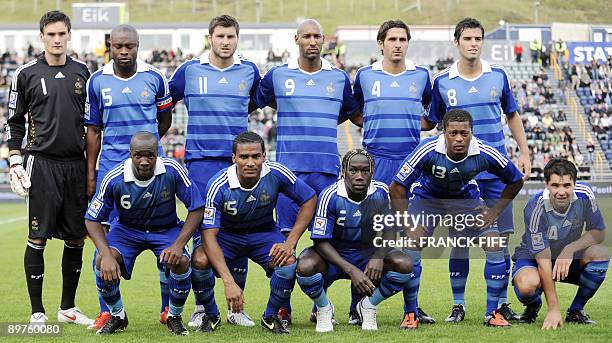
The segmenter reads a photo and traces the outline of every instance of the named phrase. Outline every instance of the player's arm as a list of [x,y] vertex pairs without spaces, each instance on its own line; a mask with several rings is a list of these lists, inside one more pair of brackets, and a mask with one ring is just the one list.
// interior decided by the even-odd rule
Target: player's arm
[[86,138],[86,142],[87,178],[87,194],[88,198],[92,198],[96,191],[96,166],[98,158],[101,148],[101,135],[102,131],[100,127],[91,125],[87,127]]
[[259,108],[263,108],[268,106],[277,109],[276,100],[274,89],[274,85],[273,74],[276,68],[273,68],[268,71],[260,81],[260,82],[255,93],[254,99],[255,105]]
[[414,151],[407,156],[402,163],[401,167],[397,171],[389,188],[389,192],[392,210],[395,212],[406,211],[408,207],[407,191],[422,173],[421,171],[423,167],[427,162],[429,158],[431,149],[430,148],[431,140],[424,140],[416,147]]
[[28,110],[28,106],[26,96],[26,81],[23,71],[13,76],[9,94],[8,111],[8,118],[5,124],[5,131],[9,149],[10,184],[14,193],[23,197],[28,195],[28,190],[31,185],[29,176],[23,167],[23,160],[21,154],[21,145],[26,132],[26,120],[25,116]]
[[508,126],[513,137],[519,146],[520,152],[518,160],[518,167],[523,174],[526,181],[529,177],[531,172],[531,160],[529,155],[529,151],[524,128],[520,114],[518,112],[519,107],[514,98],[514,96],[508,80],[507,75],[504,70],[503,75],[504,88],[501,95],[501,106],[505,114],[506,112]]
[[203,207],[202,207],[189,211],[184,223],[174,243],[169,247],[163,250],[159,258],[160,262],[165,262],[169,265],[178,265],[183,255],[183,250],[187,243],[193,236],[193,235],[199,227],[203,217]]
[[365,274],[365,273],[355,266],[344,259],[331,244],[328,239],[318,239],[314,241],[314,246],[316,250],[323,258],[326,261],[337,266],[347,274],[351,279],[351,281],[360,293],[370,296],[375,288],[374,284],[372,282]]
[[342,105],[338,119],[338,126],[344,122],[348,119],[355,125],[359,127],[363,127],[363,117],[360,102],[354,97],[354,92],[351,86],[350,80],[344,72],[345,82],[343,92],[343,100]]
[[238,313],[242,311],[244,302],[242,290],[236,283],[232,276],[226,263],[224,255],[217,241],[218,228],[202,230],[202,240],[207,257],[223,281],[225,294],[229,309],[234,313]]
[[172,121],[172,110],[173,102],[172,97],[170,94],[169,83],[165,76],[157,71],[152,72],[157,77],[158,85],[155,100],[157,111],[158,131],[160,138],[164,136],[170,128]]
[[538,272],[540,277],[542,289],[543,289],[547,304],[548,311],[543,324],[542,329],[555,329],[562,326],[562,322],[558,297],[556,291],[555,282],[553,278],[553,271],[550,248],[546,248],[535,256],[538,266]]
[[249,92],[249,96],[248,112],[249,114],[256,110],[256,109],[260,108],[257,103],[255,99],[257,91],[261,82],[262,77],[258,68],[254,63],[250,63],[253,69],[253,83],[251,88]]
[[442,120],[446,111],[446,104],[440,93],[438,82],[438,80],[435,80],[432,88],[431,95],[431,102],[428,110],[425,115],[421,117],[421,131],[428,131],[434,129]]

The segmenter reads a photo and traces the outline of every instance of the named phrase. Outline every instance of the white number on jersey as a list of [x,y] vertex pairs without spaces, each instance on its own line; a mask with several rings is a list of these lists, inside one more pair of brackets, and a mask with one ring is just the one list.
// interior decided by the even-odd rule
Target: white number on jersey
[[346,218],[346,210],[341,210],[340,212],[340,216],[338,217],[336,221],[336,225],[343,226],[345,226],[344,225]]
[[289,89],[285,92],[285,95],[293,95],[295,91],[295,81],[292,79],[287,79],[285,82],[285,88]]
[[371,95],[374,96],[380,97],[381,92],[380,87],[380,81],[378,80],[376,81],[375,81],[372,88]]
[[229,201],[224,203],[225,211],[227,213],[231,215],[235,215],[237,214],[237,210],[235,206],[237,202],[238,201]]
[[457,104],[456,90],[454,89],[450,89],[447,91],[447,95],[450,107],[451,106],[456,106]]
[[437,178],[444,179],[445,177],[446,169],[447,168],[443,167],[432,165],[432,174]]
[[104,106],[112,106],[112,96],[110,95],[111,89],[112,88],[105,88],[101,90],[101,94],[104,101]]
[[120,199],[120,203],[123,208],[129,210],[131,207],[131,202],[129,201],[130,197],[130,195],[122,195]]
[[207,94],[208,91],[207,86],[207,77],[199,77],[199,88],[200,94]]

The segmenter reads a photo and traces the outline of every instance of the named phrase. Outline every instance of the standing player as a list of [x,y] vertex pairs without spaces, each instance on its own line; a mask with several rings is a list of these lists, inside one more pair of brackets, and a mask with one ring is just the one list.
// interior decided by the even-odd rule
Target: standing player
[[[169,83],[171,95],[174,103],[183,99],[188,111],[185,160],[189,171],[202,194],[212,176],[220,170],[232,166],[232,142],[239,133],[248,130],[248,116],[255,108],[253,97],[260,80],[260,74],[256,65],[236,54],[239,36],[239,24],[236,19],[228,15],[222,15],[211,19],[208,40],[211,50],[194,59],[184,62],[172,75]],[[193,251],[193,263],[192,284],[196,301],[196,309],[187,325],[201,327],[202,322],[206,323],[207,331],[213,331],[220,321],[219,312],[214,300],[214,291],[215,277],[212,268],[203,268],[208,264],[203,247]],[[243,290],[246,282],[248,259],[237,260],[230,268],[236,282]],[[253,326],[254,322],[245,314],[228,311],[228,322],[245,326]],[[195,234],[194,240],[199,240],[199,234]],[[200,244],[194,241],[194,246]]]
[[[263,327],[275,333],[288,333],[286,326],[278,316],[279,308],[288,301],[294,286],[295,278],[296,260],[294,253],[298,241],[312,219],[316,205],[316,194],[306,183],[299,179],[286,167],[280,163],[266,162],[266,152],[263,140],[259,135],[247,131],[237,136],[233,144],[233,159],[235,164],[218,172],[207,186],[205,215],[203,220],[204,230],[201,235],[206,253],[212,265],[223,280],[226,300],[232,312],[241,312],[243,308],[243,291],[236,283],[228,268],[235,260],[247,257],[260,265],[271,276],[269,300],[261,322]],[[287,237],[279,232],[273,218],[273,211],[281,192],[298,204],[299,210],[294,226]]]
[[[149,132],[138,132],[130,140],[130,158],[109,171],[102,181],[101,186],[90,204],[85,217],[87,229],[99,252],[96,259],[96,282],[99,294],[111,310],[111,319],[96,333],[109,334],[127,328],[128,319],[123,307],[119,286],[120,276],[129,281],[137,257],[143,250],[151,250],[169,274],[169,313],[167,319],[167,327],[174,335],[185,335],[189,333],[183,324],[181,316],[185,302],[191,288],[191,272],[189,255],[185,245],[198,227],[202,219],[204,202],[201,195],[186,171],[176,160],[162,157],[158,158],[159,145],[157,135]],[[188,211],[185,223],[180,222],[176,213],[176,197],[184,203]],[[101,223],[108,220],[110,213],[115,207],[117,211],[117,220],[112,222],[110,230],[107,235]]]
[[[321,26],[316,20],[308,19],[299,24],[295,38],[295,43],[299,48],[299,55],[297,59],[269,70],[263,78],[256,95],[256,103],[261,108],[268,106],[276,108],[278,117],[276,155],[277,161],[285,165],[300,179],[307,183],[318,194],[327,186],[337,181],[340,165],[337,143],[337,125],[350,116],[352,121],[359,123],[362,117],[354,114],[359,107],[352,94],[351,83],[345,72],[332,66],[329,62],[319,57],[324,39]],[[284,195],[280,195],[276,210],[278,227],[283,233],[292,229],[300,206]],[[287,303],[280,313],[283,320],[290,324],[290,307]]]
[[387,185],[372,179],[375,163],[372,157],[362,149],[348,151],[343,160],[342,167],[342,177],[338,182],[327,187],[320,196],[311,236],[315,246],[303,251],[299,258],[297,269],[297,280],[303,291],[313,300],[317,307],[316,320],[316,332],[333,332],[333,308],[325,291],[335,280],[346,278],[350,279],[355,288],[365,297],[358,303],[357,308],[363,330],[377,330],[376,313],[378,304],[403,289],[409,281],[412,269],[410,261],[401,251],[374,251],[372,244],[375,233],[373,226],[373,217],[390,213],[389,195]]
[[576,182],[577,171],[574,164],[564,159],[551,159],[544,169],[546,189],[530,199],[524,210],[525,229],[520,246],[516,248],[514,257],[513,284],[517,297],[526,307],[520,322],[534,323],[542,303],[540,295],[543,291],[546,298],[548,311],[541,329],[555,329],[563,324],[554,282],[570,283],[578,286],[578,290],[567,312],[565,321],[582,324],[595,324],[584,311],[584,306],[595,294],[605,278],[610,259],[607,247],[603,245],[605,225],[601,212],[597,205],[593,190],[587,183]]
[[[44,45],[44,53],[36,59],[18,68],[13,77],[9,98],[9,115],[6,127],[10,158],[10,177],[11,187],[16,194],[26,197],[26,205],[28,209],[29,233],[24,258],[25,276],[32,308],[31,323],[43,323],[47,320],[42,300],[42,293],[44,274],[44,251],[47,239],[57,238],[65,241],[62,262],[62,274],[63,280],[61,304],[57,316],[58,321],[90,325],[93,321],[85,316],[74,304],[75,296],[81,271],[84,240],[87,233],[83,220],[87,204],[85,146],[83,116],[86,95],[85,84],[90,74],[85,64],[68,56],[66,52],[71,35],[71,20],[61,11],[52,11],[44,14],[40,20],[40,38]],[[22,165],[21,146],[26,132],[26,113],[29,127],[26,142],[26,169]]]
[[[383,56],[383,60],[358,70],[353,88],[355,97],[360,104],[363,115],[364,138],[363,145],[374,158],[376,168],[373,178],[388,185],[391,183],[404,158],[413,151],[420,141],[422,109],[428,109],[431,99],[431,86],[428,69],[415,66],[413,62],[405,59],[411,35],[408,26],[400,20],[393,20],[383,23],[379,29],[377,37],[378,44]],[[419,308],[418,316],[421,323],[434,323],[436,322]],[[351,318],[348,323],[354,322],[354,308],[351,308]],[[407,297],[408,292],[404,290],[404,296]]]
[[[139,43],[138,33],[132,26],[123,24],[116,27],[111,31],[110,40],[112,60],[103,68],[92,74],[87,84],[87,101],[85,107],[85,123],[88,127],[87,132],[87,191],[89,199],[99,187],[102,180],[109,170],[129,157],[129,143],[133,134],[140,131],[152,132],[158,138],[164,135],[171,125],[171,99],[169,95],[167,80],[161,72],[137,58]],[[168,301],[168,284],[163,267],[160,263],[160,283],[162,291],[161,322],[165,323]],[[109,309],[100,301],[100,312],[92,328],[99,329],[104,326],[110,317]],[[111,222],[117,214],[113,212],[109,218]],[[99,168],[96,177],[96,165],[98,161]],[[102,141],[102,131],[105,137]],[[94,253],[94,263],[96,258]]]
[[[475,19],[467,18],[460,21],[456,26],[454,34],[454,44],[459,53],[459,60],[445,70],[436,75],[433,82],[432,103],[429,111],[422,121],[423,130],[430,130],[443,120],[444,115],[449,109],[459,108],[467,110],[474,118],[474,135],[479,139],[490,144],[504,156],[507,154],[501,116],[505,114],[509,129],[520,149],[518,165],[526,180],[530,174],[531,164],[524,129],[506,72],[501,66],[490,64],[480,58],[484,35],[484,27]],[[452,248],[449,263],[449,270],[454,302],[454,306],[446,321],[453,322],[461,322],[465,315],[465,286],[469,270],[468,249]],[[482,197],[489,207],[499,199],[504,186],[497,176],[485,172],[476,177]],[[500,299],[499,309],[507,320],[515,321],[519,318],[509,307],[507,299],[507,285],[511,267],[509,251],[505,248],[506,277],[504,279],[506,283]],[[499,217],[497,224],[500,234],[507,238],[514,230],[512,204],[510,204]]]
[[[417,216],[441,215],[454,214],[456,218],[465,218],[469,214],[475,217],[481,212],[481,221],[477,225],[462,223],[467,228],[462,228],[457,225],[450,229],[450,237],[500,237],[497,229],[493,224],[504,209],[519,192],[523,184],[522,175],[513,163],[496,150],[490,145],[473,137],[473,123],[470,114],[464,110],[455,109],[446,113],[443,122],[444,134],[424,139],[420,144],[405,160],[390,187],[390,192],[393,206],[395,211],[409,211],[413,218]],[[504,253],[501,247],[493,245],[484,246],[486,257],[484,275],[487,286],[487,309],[485,315],[485,324],[492,326],[510,326],[497,308],[499,297],[503,288],[505,271]],[[414,276],[409,285],[408,315],[402,324],[403,329],[417,329],[419,322],[415,314],[421,271],[421,247],[409,248],[404,251],[412,259]],[[499,177],[504,186],[499,201],[479,212],[477,208],[483,205],[477,185],[473,180],[475,176],[484,171],[489,172]],[[437,224],[420,222],[413,224],[408,236],[417,241],[425,234],[431,235]],[[408,197],[411,207],[406,206]]]

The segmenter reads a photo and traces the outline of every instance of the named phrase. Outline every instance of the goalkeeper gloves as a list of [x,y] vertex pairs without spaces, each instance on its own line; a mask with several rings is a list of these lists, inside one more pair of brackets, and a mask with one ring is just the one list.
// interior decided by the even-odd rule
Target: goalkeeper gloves
[[20,155],[15,154],[9,157],[10,169],[10,183],[12,191],[19,196],[24,197],[28,195],[28,189],[30,188],[31,184],[29,176],[26,172],[22,165],[23,160]]

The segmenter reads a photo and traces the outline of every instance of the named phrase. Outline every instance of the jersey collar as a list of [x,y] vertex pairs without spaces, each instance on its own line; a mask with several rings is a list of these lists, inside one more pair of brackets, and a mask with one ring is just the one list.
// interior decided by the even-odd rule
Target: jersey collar
[[[103,74],[106,75],[115,75],[114,68],[113,69],[114,62],[115,61],[111,60],[103,67]],[[139,59],[136,60],[137,68],[136,73],[145,72],[149,70],[149,68],[147,64],[143,61]]]
[[[544,205],[546,212],[550,212],[553,211],[558,214],[563,215],[567,213],[560,213],[555,211],[551,201],[550,198],[550,193],[548,189],[544,189],[542,196],[544,200]],[[572,198],[568,207],[568,211],[574,201],[575,202],[578,198],[577,195],[574,190],[572,197]]]
[[135,182],[139,184],[147,184],[151,182],[157,175],[163,174],[167,171],[162,160],[159,156],[156,161],[154,172],[154,176],[149,180],[143,181],[138,180],[134,174],[133,169],[133,163],[131,159],[127,159],[124,164],[124,182]]
[[[199,61],[200,59],[200,64],[209,64],[213,66],[210,61],[209,57],[209,53],[210,55],[211,51],[206,51],[200,56]],[[241,63],[241,61],[239,57],[237,52],[236,51],[232,57],[234,66],[235,65],[240,65]]]
[[[298,59],[293,59],[289,61],[287,67],[290,69],[298,69],[302,70],[299,67]],[[322,65],[321,66],[321,70],[331,70],[332,68],[332,66],[330,62],[325,59],[321,58]],[[319,71],[314,72],[315,73]]]
[[[372,70],[379,71],[384,71],[383,66],[383,59],[372,64]],[[406,71],[411,71],[416,70],[416,65],[410,60],[406,59],[405,61]]]
[[[344,178],[342,178],[337,181],[337,192],[338,196],[345,198],[353,202],[357,203],[349,198]],[[367,196],[369,196],[374,193],[375,193],[376,189],[376,187],[373,182],[372,180],[367,191]]]
[[[231,165],[233,166],[228,167],[227,172],[229,186],[231,189],[240,188],[246,190],[251,190],[253,189],[257,186],[258,182],[253,188],[249,189],[243,188],[240,184],[237,174],[237,168],[236,164]],[[270,169],[267,163],[268,162],[264,162],[262,166],[262,172],[261,170],[260,180],[270,172]]]
[[[474,136],[473,135],[468,148],[468,155],[466,156],[480,155],[479,140]],[[440,134],[437,139],[436,142],[436,149],[435,147],[436,152],[446,155],[447,155],[447,150],[445,138],[443,134]]]
[[[459,73],[458,66],[458,62],[460,61],[455,61],[450,68],[449,73],[449,78],[452,79],[456,77],[461,76]],[[492,72],[492,70],[490,64],[486,61],[482,59],[481,58],[482,72],[483,73],[487,73]],[[476,79],[481,76],[480,75],[475,78],[473,79]]]

